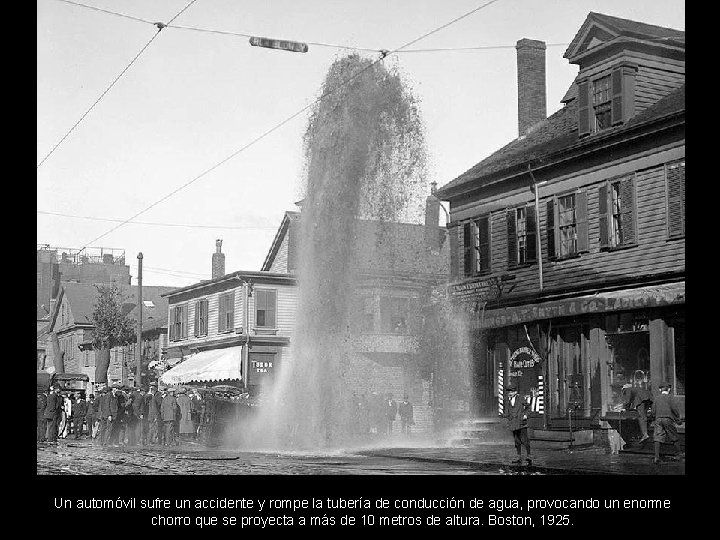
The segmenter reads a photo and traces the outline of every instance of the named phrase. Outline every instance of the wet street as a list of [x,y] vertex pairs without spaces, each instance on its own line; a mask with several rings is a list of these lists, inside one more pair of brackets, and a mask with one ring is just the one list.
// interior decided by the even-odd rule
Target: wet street
[[409,474],[493,474],[473,466],[454,463],[427,462],[383,456],[364,455],[341,451],[324,454],[240,452],[205,448],[199,445],[189,445],[177,448],[165,449],[158,447],[118,448],[93,446],[89,441],[60,441],[57,446],[42,444],[37,445],[37,475],[60,475],[108,474],[113,475],[153,474],[162,475],[185,474],[212,475],[259,474],[302,475],[373,474],[386,475]]

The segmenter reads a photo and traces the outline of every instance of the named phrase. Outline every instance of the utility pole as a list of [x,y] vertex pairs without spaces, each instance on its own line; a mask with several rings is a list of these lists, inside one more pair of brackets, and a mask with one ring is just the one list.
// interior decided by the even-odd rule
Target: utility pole
[[137,388],[141,387],[142,379],[142,318],[143,306],[142,283],[142,265],[143,255],[141,251],[137,256],[138,262],[138,290],[137,294],[138,302],[138,312],[137,335],[135,357],[136,355],[136,364],[135,387]]

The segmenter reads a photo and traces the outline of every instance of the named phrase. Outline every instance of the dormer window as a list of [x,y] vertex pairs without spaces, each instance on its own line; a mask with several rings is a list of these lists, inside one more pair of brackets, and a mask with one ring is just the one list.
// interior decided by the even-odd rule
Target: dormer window
[[592,98],[594,113],[595,126],[595,131],[599,131],[611,127],[611,115],[612,109],[611,102],[610,85],[611,75],[599,78],[593,82],[593,89]]
[[599,76],[578,82],[578,135],[582,136],[602,131],[624,123],[634,115],[635,109],[635,76],[637,72],[637,66],[625,63],[611,71],[606,71]]

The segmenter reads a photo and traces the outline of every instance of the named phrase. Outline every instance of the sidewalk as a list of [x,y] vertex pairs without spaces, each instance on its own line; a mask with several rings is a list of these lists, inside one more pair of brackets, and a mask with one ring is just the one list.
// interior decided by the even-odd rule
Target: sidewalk
[[603,449],[594,447],[569,451],[565,450],[533,450],[533,465],[529,467],[525,465],[512,465],[511,461],[516,458],[515,446],[504,444],[478,444],[471,447],[384,448],[375,450],[364,450],[358,453],[369,456],[432,462],[440,462],[468,466],[493,473],[504,474],[510,472],[532,474],[563,474],[638,475],[685,475],[685,461],[674,461],[666,456],[659,465],[652,464],[652,456],[631,454],[607,454]]

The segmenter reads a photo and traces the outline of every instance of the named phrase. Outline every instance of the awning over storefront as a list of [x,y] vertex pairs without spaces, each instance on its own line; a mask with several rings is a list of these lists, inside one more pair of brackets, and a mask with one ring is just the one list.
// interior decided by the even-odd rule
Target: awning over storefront
[[614,291],[603,292],[595,294],[560,300],[492,310],[479,313],[477,318],[473,321],[476,328],[494,328],[508,326],[538,320],[589,314],[661,307],[671,305],[685,303],[685,281],[681,282]]
[[201,382],[231,380],[241,380],[241,355],[242,347],[230,347],[226,348],[204,351],[191,356],[162,375],[160,380],[165,384],[172,385],[193,382]]

